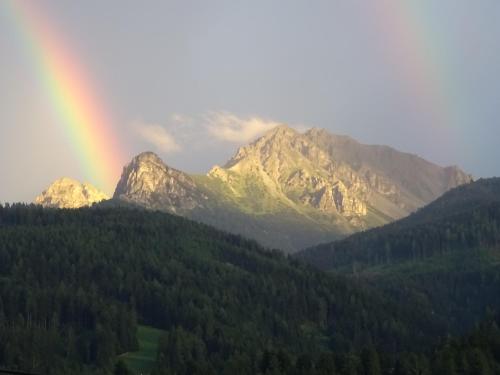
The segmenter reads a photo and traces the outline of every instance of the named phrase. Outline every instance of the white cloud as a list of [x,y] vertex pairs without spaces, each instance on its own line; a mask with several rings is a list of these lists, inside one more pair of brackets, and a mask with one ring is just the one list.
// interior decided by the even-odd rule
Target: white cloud
[[217,138],[224,141],[239,143],[245,143],[253,140],[267,131],[281,124],[280,123],[263,119],[258,117],[241,118],[233,114],[226,112],[215,112],[206,116],[207,128],[210,133]]
[[173,124],[182,125],[187,125],[192,123],[193,121],[193,119],[189,116],[183,114],[177,113],[175,113],[171,115],[171,121]]
[[146,142],[150,143],[155,146],[157,150],[166,153],[176,152],[181,150],[181,146],[177,143],[173,136],[163,127],[161,125],[153,124],[139,124],[135,126],[136,133],[143,138]]

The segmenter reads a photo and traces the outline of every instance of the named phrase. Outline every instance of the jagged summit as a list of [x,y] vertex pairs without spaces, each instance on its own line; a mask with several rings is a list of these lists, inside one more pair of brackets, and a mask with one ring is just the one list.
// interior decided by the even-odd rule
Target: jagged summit
[[242,184],[234,175],[251,176],[254,181],[262,181],[274,196],[281,195],[281,200],[295,203],[315,208],[323,212],[330,212],[342,215],[353,225],[364,227],[363,219],[370,211],[378,213],[379,218],[386,221],[404,216],[436,198],[449,189],[471,181],[471,177],[458,168],[450,167],[443,168],[414,155],[401,152],[387,146],[365,145],[348,136],[331,134],[323,129],[313,128],[301,133],[283,124],[269,131],[252,143],[239,149],[235,156],[222,168],[212,171],[210,175],[236,185]]
[[189,210],[199,206],[205,197],[198,191],[195,183],[189,175],[168,166],[154,152],[143,152],[132,159],[132,161],[124,168],[120,179],[115,190],[114,199],[120,199],[138,204],[143,205],[149,208],[168,210],[174,212],[181,212],[184,210]]
[[63,177],[53,182],[41,195],[35,198],[35,203],[46,207],[63,208],[77,208],[91,205],[110,198],[107,195],[88,183],[81,183],[74,179],[67,177]]
[[295,138],[301,134],[287,125],[281,124],[269,130],[256,140],[249,144],[239,148],[234,156],[224,165],[224,168],[229,168],[250,155],[254,155],[259,152],[263,151],[266,152],[272,149],[280,149],[288,147],[290,142]]
[[151,151],[145,151],[135,156],[132,160],[133,163],[151,163],[164,165],[164,163],[162,159],[155,153]]
[[[309,139],[307,132],[303,134],[287,126],[279,126],[268,132],[251,144],[240,148],[237,153],[224,168],[230,173],[239,175],[239,178],[233,178],[235,185],[239,185],[241,180],[252,180],[258,183],[260,181],[264,191],[269,195],[289,206],[309,208],[325,214],[343,217],[351,225],[362,225],[360,218],[367,216],[367,205],[364,195],[368,189],[362,185],[358,177],[346,170],[344,166],[339,165],[314,143]],[[224,177],[223,171],[218,170],[218,178]],[[230,183],[231,179],[225,178]]]
[[262,138],[281,137],[288,137],[296,135],[300,133],[295,129],[285,124],[280,124],[269,130],[262,135],[257,141]]

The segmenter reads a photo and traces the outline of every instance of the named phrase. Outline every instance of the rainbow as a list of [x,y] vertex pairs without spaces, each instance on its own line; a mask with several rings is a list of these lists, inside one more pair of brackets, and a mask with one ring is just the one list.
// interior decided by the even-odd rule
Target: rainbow
[[395,68],[407,90],[414,100],[415,109],[426,116],[433,131],[445,131],[449,137],[455,133],[450,131],[463,121],[457,107],[459,99],[457,96],[458,90],[454,85],[451,69],[447,64],[446,55],[447,48],[439,39],[439,35],[433,27],[431,13],[427,11],[425,2],[406,0],[380,0],[375,3],[373,10],[375,19],[381,31],[387,50],[385,54],[390,62]]
[[109,194],[113,191],[124,160],[111,117],[102,106],[103,101],[96,95],[97,91],[81,65],[81,60],[71,53],[60,37],[60,33],[53,29],[53,24],[39,9],[35,9],[36,2],[27,2],[20,0],[1,2],[16,32],[19,36],[29,59],[51,104],[61,126],[64,130],[78,159],[84,178]]

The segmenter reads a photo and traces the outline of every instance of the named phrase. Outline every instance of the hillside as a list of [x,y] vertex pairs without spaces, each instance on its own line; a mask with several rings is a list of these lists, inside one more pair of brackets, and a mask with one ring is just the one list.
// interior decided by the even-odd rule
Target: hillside
[[[448,286],[454,275],[434,280],[432,287],[439,302],[456,298],[463,302],[460,309],[449,311],[424,299],[418,285],[412,285],[407,279],[382,285],[369,280],[323,273],[284,256],[281,252],[266,250],[254,242],[178,217],[159,212],[126,208],[45,209],[39,206],[14,205],[0,208],[0,366],[50,374],[85,373],[110,374],[118,354],[138,351],[137,330],[138,324],[161,329],[156,365],[152,368],[154,374],[214,374],[239,372],[243,374],[316,374],[318,370],[343,374],[362,374],[377,368],[389,375],[396,366],[428,366],[443,337],[467,332],[490,311],[478,302],[478,289],[483,297],[490,292],[490,306],[495,311],[499,272],[468,276],[467,288],[456,290]],[[397,299],[387,285],[394,285],[402,295]]]
[[406,218],[384,226],[353,235],[343,240],[310,248],[298,253],[299,257],[323,269],[362,269],[386,264],[390,265],[411,260],[421,260],[432,256],[460,250],[483,248],[496,248],[500,243],[500,177],[490,179],[481,179],[473,183],[455,188],[427,206]]
[[442,168],[413,155],[402,153],[386,146],[363,145],[347,137],[332,135],[323,130],[315,129],[302,133],[283,125],[271,130],[249,145],[240,148],[224,166],[215,166],[205,175],[189,175],[168,166],[155,154],[148,152],[138,155],[125,167],[114,194],[115,199],[177,214],[255,239],[267,246],[279,248],[291,252],[315,244],[341,238],[355,232],[384,224],[405,216],[439,196],[450,188],[469,182],[471,178],[456,167]]
[[[0,365],[51,374],[78,373],[86,369],[99,372],[111,368],[116,354],[137,350],[137,323],[166,330],[163,347],[169,355],[161,360],[165,368],[184,369],[182,373],[222,373],[238,363],[241,370],[255,375],[265,349],[280,348],[292,360],[303,354],[313,355],[325,351],[336,350],[340,353],[361,349],[368,341],[382,350],[399,351],[438,340],[431,333],[446,333],[446,328],[432,321],[428,312],[415,316],[410,307],[389,301],[374,290],[368,290],[341,278],[324,275],[285,257],[279,252],[265,250],[254,242],[178,217],[159,212],[116,208],[89,208],[74,210],[43,209],[39,206],[14,205],[0,208]],[[192,355],[198,370],[188,370]]]
[[432,310],[438,316],[447,316],[449,326],[459,330],[479,323],[478,319],[489,311],[498,311],[500,307],[498,293],[500,286],[500,178],[481,180],[452,190],[431,204],[406,218],[383,227],[356,234],[344,240],[307,249],[299,253],[298,257],[322,269],[354,278],[359,282],[364,282],[382,291],[395,300],[414,301],[415,305]]

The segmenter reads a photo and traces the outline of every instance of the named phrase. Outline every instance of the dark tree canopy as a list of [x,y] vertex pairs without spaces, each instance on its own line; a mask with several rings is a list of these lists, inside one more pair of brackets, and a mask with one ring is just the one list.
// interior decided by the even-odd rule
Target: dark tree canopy
[[[116,360],[118,354],[137,349],[137,324],[144,324],[163,329],[165,333],[159,340],[156,374],[389,374],[395,371],[413,373],[415,368],[431,371],[437,366],[456,366],[463,357],[474,371],[495,371],[498,360],[496,346],[498,330],[485,330],[491,335],[485,338],[444,341],[450,332],[444,316],[436,317],[434,311],[426,306],[416,308],[415,301],[396,301],[385,290],[369,285],[365,281],[323,273],[275,251],[264,249],[255,242],[168,214],[125,208],[91,208],[75,210],[55,210],[23,205],[0,207],[0,365],[47,374],[87,373],[124,374],[128,371],[122,362]],[[492,318],[486,324],[493,326],[499,322]],[[445,350],[453,347],[453,357]]]

